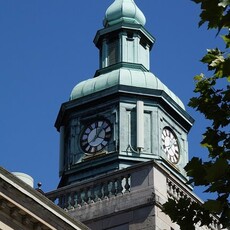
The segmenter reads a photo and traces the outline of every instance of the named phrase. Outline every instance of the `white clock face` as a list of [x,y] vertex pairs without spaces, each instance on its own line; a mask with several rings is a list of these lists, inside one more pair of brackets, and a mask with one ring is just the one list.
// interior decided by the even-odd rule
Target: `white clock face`
[[164,128],[162,134],[162,145],[163,149],[167,156],[168,160],[175,164],[178,163],[179,159],[179,147],[177,138],[175,134],[168,128]]
[[112,134],[112,130],[111,125],[109,121],[104,119],[100,119],[102,120],[98,120],[94,121],[87,126],[82,133],[80,142],[82,150],[87,153],[95,153],[100,151],[106,147],[110,139]]

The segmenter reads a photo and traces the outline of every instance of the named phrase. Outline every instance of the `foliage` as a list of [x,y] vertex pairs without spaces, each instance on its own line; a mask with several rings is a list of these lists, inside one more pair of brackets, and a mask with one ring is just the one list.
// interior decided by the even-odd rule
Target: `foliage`
[[194,224],[206,225],[210,225],[210,214],[217,215],[223,227],[230,227],[230,145],[230,135],[229,131],[230,115],[230,88],[229,84],[230,80],[230,56],[229,52],[230,44],[230,0],[192,0],[201,6],[201,10],[199,26],[207,24],[208,29],[217,29],[217,35],[223,33],[222,39],[226,46],[224,52],[217,48],[207,50],[207,54],[200,60],[207,66],[211,76],[207,77],[202,74],[195,76],[196,85],[194,92],[199,95],[190,99],[189,105],[204,115],[207,120],[210,120],[210,126],[206,128],[201,145],[207,149],[209,156],[208,160],[204,162],[200,159],[195,157],[188,163],[185,169],[190,179],[188,183],[197,186],[205,186],[205,192],[213,194],[216,198],[208,200],[201,205],[195,204],[188,199],[182,198],[178,201],[170,199],[164,206],[164,212],[170,216],[173,222],[178,223],[182,229],[190,230],[195,229]]
[[169,199],[167,203],[164,204],[164,208],[167,215],[168,214],[173,222],[175,222],[179,225],[182,230],[194,230],[194,223],[200,223],[200,225],[205,225],[212,222],[212,218],[210,216],[208,211],[207,211],[203,208],[199,204],[195,202],[191,202],[191,198],[185,197],[177,201],[173,199]]

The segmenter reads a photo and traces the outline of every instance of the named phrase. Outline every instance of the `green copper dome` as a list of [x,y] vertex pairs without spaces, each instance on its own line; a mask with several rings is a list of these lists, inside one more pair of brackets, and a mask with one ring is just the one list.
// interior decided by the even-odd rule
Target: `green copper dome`
[[146,21],[144,14],[142,12],[137,6],[134,1],[135,0],[115,0],[112,5],[108,8],[105,15],[104,24],[105,27],[111,26],[118,23],[123,22],[135,24],[139,24],[143,26],[145,25]]
[[166,86],[153,74],[150,72],[145,72],[137,69],[121,68],[104,74],[102,74],[97,77],[83,81],[76,85],[73,89],[70,96],[70,100],[74,100],[94,93],[104,90],[116,85],[121,85],[151,89],[162,90],[176,102],[181,108],[185,110],[185,107],[181,100]]

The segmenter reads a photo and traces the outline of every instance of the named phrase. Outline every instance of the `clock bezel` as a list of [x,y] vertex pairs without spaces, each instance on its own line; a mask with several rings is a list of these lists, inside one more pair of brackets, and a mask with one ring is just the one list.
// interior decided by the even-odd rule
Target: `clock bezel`
[[[107,147],[112,136],[112,125],[110,121],[106,118],[99,118],[91,120],[84,125],[84,127],[81,132],[80,137],[80,146],[82,151],[87,154],[91,154],[93,155],[101,152]],[[91,140],[91,142],[89,142],[89,135],[93,133],[91,132],[97,132],[98,127],[102,127],[103,128],[101,130],[97,136],[95,140]],[[101,138],[102,140],[102,137],[98,137],[98,135],[100,135],[102,131],[103,129],[103,140],[99,141],[100,140],[96,141],[97,138]],[[106,122],[107,126],[103,127],[101,126],[103,126]],[[103,123],[99,126],[99,122],[100,124],[101,122]],[[92,131],[87,131],[87,129],[89,129]],[[94,144],[89,144],[92,142],[94,142]],[[98,143],[98,144],[95,143],[99,142]]]
[[[180,147],[179,140],[176,134],[173,130],[173,129],[167,126],[163,128],[161,136],[162,147],[163,151],[167,157],[167,160],[172,163],[174,164],[178,164],[180,160]],[[166,144],[165,146],[166,138],[172,137],[170,138],[173,139],[174,139],[174,143],[171,143],[171,145],[169,149],[168,150]]]

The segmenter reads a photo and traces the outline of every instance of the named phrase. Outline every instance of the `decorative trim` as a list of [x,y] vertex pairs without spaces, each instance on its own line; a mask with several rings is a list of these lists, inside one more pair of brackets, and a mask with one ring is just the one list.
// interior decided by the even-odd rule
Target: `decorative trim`
[[115,64],[114,64],[104,68],[100,69],[97,70],[94,76],[95,77],[97,77],[102,74],[105,74],[114,70],[122,68],[135,69],[137,69],[145,72],[149,72],[147,68],[145,68],[142,64],[134,63],[124,62],[120,62]]

